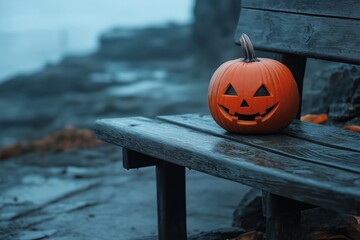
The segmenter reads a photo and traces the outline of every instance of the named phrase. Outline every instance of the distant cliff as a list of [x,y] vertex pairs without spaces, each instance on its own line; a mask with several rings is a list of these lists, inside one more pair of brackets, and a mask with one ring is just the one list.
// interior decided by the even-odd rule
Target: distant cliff
[[103,33],[99,38],[99,44],[100,46],[97,54],[100,58],[116,60],[137,61],[144,61],[158,59],[156,60],[163,59],[183,58],[190,55],[190,43],[191,25],[186,25],[169,24],[162,26],[153,26],[137,29],[115,28],[109,30]]
[[241,4],[241,0],[196,0],[193,11],[194,20],[193,25],[184,26],[173,24],[161,27],[150,27],[142,29],[129,29],[115,28],[108,31],[101,35],[99,39],[100,46],[98,54],[101,58],[110,59],[125,60],[129,61],[136,60],[167,59],[172,58],[191,58],[194,62],[193,71],[197,80],[207,80],[215,69],[224,61],[242,56],[241,48],[233,43],[233,37],[239,16]]
[[237,58],[242,56],[241,49],[239,46],[234,46],[233,37],[240,13],[241,4],[241,0],[196,0],[194,8],[194,20],[192,36],[192,43],[199,67],[203,69],[207,69],[211,72],[215,70],[219,64],[227,60]]

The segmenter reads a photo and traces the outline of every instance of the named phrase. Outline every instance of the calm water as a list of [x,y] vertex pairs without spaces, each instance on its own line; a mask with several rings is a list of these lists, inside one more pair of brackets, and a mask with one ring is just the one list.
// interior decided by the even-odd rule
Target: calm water
[[121,0],[78,0],[74,1],[66,0],[0,0],[0,82],[17,73],[26,73],[39,69],[47,62],[57,62],[64,54],[82,54],[93,51],[97,46],[97,37],[101,32],[114,26],[132,27],[159,24],[170,22],[186,23],[191,21],[193,0],[179,0],[175,1],[157,0],[133,0],[129,1]]

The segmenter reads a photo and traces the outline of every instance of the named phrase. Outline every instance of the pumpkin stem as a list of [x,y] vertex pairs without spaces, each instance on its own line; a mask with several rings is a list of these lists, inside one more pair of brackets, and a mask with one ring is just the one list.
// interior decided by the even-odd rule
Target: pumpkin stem
[[260,61],[260,60],[256,58],[254,49],[249,37],[245,34],[243,33],[240,38],[240,42],[242,47],[244,51],[244,57],[243,62],[253,62]]

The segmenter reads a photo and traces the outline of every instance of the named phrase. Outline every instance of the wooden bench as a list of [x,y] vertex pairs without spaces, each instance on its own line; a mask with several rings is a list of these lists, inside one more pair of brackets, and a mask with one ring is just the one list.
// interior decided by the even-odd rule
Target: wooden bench
[[[266,240],[280,240],[301,239],[300,214],[302,210],[316,206],[347,214],[360,215],[360,134],[332,127],[303,122],[296,120],[287,128],[280,133],[260,136],[243,135],[228,133],[217,125],[209,115],[191,115],[164,116],[153,119],[138,117],[98,120],[95,129],[98,137],[105,141],[123,147],[123,166],[128,169],[156,166],[159,239],[166,240],[186,239],[185,167],[222,178],[248,185],[263,190],[263,211],[267,219]],[[311,57],[356,64],[360,64],[360,1],[356,0],[333,1],[323,0],[314,1],[306,0],[283,1],[269,0],[243,0],[241,13],[235,36],[236,44],[242,32],[247,33],[253,41],[255,48],[279,53],[279,59],[292,70],[301,93],[307,57]]]

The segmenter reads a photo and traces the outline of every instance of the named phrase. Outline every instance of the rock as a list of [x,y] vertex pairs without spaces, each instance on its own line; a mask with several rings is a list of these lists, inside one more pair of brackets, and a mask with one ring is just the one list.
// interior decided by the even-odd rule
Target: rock
[[305,80],[310,82],[310,88],[305,92],[304,99],[304,105],[302,111],[304,113],[327,113],[330,119],[327,123],[342,126],[346,124],[355,124],[360,125],[360,68],[359,66],[344,64],[337,64],[330,67],[310,75],[309,80]]
[[349,231],[349,236],[353,239],[360,239],[360,216],[350,216],[346,218],[347,227],[348,233]]
[[241,1],[237,0],[226,0],[228,1],[214,0],[210,1],[206,0],[196,0],[194,10],[194,22],[192,36],[193,50],[197,59],[197,69],[193,70],[206,71],[204,79],[210,80],[209,78],[215,69],[222,63],[227,60],[242,57],[242,49],[234,44],[233,37],[238,20],[241,6]]
[[104,64],[102,62],[90,55],[91,56],[73,57],[66,57],[58,64],[45,67],[43,70],[32,74],[18,76],[1,83],[0,88],[0,97],[12,97],[16,96],[37,98],[46,96],[50,97],[54,95],[76,92],[92,92],[97,91],[102,88],[108,87],[109,84],[95,84],[88,81],[90,74],[94,72],[101,72],[104,68]]
[[314,239],[314,236],[320,233],[325,233],[328,235],[334,235],[332,236],[341,235],[345,236],[348,235],[346,227],[346,223],[342,215],[338,213],[328,210],[320,208],[316,208],[312,209],[306,210],[302,212],[302,226],[303,238],[310,240]]
[[262,213],[262,191],[252,188],[244,197],[240,202],[235,210],[233,214],[233,219],[232,226],[244,229],[246,231],[256,231],[265,232],[266,221]]
[[136,61],[159,59],[182,58],[190,55],[190,41],[191,26],[171,24],[164,26],[152,27],[148,27],[141,29],[132,29],[114,28],[102,34],[99,39],[100,45],[97,55],[105,59],[111,59],[131,61],[138,60]]
[[[303,239],[312,240],[315,235],[325,234],[334,236],[339,235],[347,236],[349,234],[347,230],[348,225],[342,215],[329,210],[318,208],[311,209],[302,211],[302,225]],[[247,232],[252,231],[256,231],[265,232],[266,226],[266,220],[262,213],[261,191],[255,189],[251,189],[240,202],[235,211],[233,217],[233,227],[237,227],[243,229]]]

